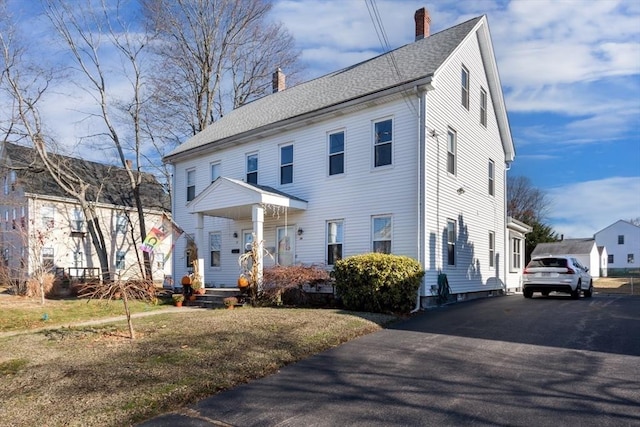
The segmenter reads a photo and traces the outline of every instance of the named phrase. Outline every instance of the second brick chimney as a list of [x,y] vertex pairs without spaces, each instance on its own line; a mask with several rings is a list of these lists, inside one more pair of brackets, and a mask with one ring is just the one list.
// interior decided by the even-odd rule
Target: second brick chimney
[[417,41],[430,36],[430,25],[431,19],[429,14],[425,7],[417,10],[414,15],[415,23],[415,41]]
[[285,75],[279,67],[273,74],[272,79],[272,85],[273,93],[279,92],[285,90],[286,86],[285,77]]

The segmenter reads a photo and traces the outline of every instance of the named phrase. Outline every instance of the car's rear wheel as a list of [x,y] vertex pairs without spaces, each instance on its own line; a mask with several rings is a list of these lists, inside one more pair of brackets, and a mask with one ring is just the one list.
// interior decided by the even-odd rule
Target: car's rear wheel
[[578,283],[575,290],[573,291],[571,291],[571,297],[574,299],[579,299],[581,291],[581,284],[579,281]]
[[523,296],[526,298],[531,298],[533,294],[534,293],[530,290],[525,289],[523,292]]
[[592,282],[589,283],[589,287],[588,289],[584,291],[584,295],[587,299],[588,298],[592,297],[593,291],[593,289]]

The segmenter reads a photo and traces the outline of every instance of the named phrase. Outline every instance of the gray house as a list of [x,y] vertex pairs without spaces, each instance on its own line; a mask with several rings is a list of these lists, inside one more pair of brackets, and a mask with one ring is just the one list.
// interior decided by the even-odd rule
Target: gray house
[[544,243],[539,243],[534,250],[531,255],[533,257],[549,255],[564,255],[571,256],[579,260],[581,264],[589,268],[589,271],[592,277],[596,278],[601,276],[600,272],[602,267],[600,262],[601,258],[595,239],[591,238],[586,238],[582,239],[566,239],[558,242]]

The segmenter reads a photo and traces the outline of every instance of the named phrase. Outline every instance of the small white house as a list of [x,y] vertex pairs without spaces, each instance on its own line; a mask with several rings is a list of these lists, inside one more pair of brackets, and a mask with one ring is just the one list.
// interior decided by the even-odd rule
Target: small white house
[[595,239],[586,238],[588,239],[565,239],[559,242],[543,243],[539,243],[533,251],[531,257],[550,255],[567,255],[575,258],[584,266],[589,268],[589,272],[593,278],[600,277],[600,254]]
[[509,253],[507,278],[506,283],[507,292],[522,292],[522,272],[525,267],[525,243],[526,235],[532,231],[532,227],[509,216],[507,219],[508,241],[507,240],[508,248],[507,253]]
[[637,274],[640,270],[640,227],[624,220],[619,220],[594,234],[594,237],[598,245],[606,247],[607,255],[608,276],[627,275],[634,272]]
[[[239,271],[237,258],[254,235],[270,254],[259,265],[321,264],[330,269],[342,257],[375,251],[409,256],[419,261],[427,272],[419,293],[423,306],[436,293],[439,273],[446,273],[452,293],[462,298],[505,291],[509,270],[505,200],[506,172],[515,154],[486,15],[480,16],[434,34],[429,33],[429,13],[424,8],[415,12],[416,41],[377,57],[287,89],[280,69],[274,74],[274,93],[235,109],[169,153],[164,160],[174,166],[172,211],[175,221],[196,240],[206,286],[234,287]],[[177,242],[174,271],[177,277],[186,273],[191,265],[184,238]]]

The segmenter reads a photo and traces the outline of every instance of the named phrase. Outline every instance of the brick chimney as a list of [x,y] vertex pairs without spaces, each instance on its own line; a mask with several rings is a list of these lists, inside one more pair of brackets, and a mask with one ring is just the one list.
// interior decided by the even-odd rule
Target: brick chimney
[[273,93],[279,92],[285,90],[286,86],[285,79],[285,75],[279,67],[273,74],[272,79],[272,85]]
[[430,36],[430,25],[431,19],[429,14],[425,7],[417,10],[414,15],[415,25],[415,41],[417,41]]

